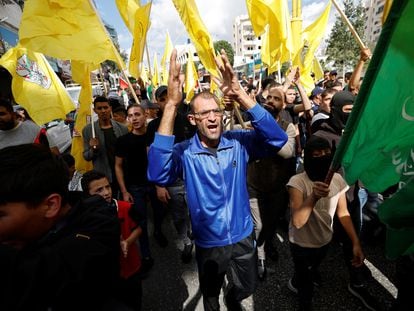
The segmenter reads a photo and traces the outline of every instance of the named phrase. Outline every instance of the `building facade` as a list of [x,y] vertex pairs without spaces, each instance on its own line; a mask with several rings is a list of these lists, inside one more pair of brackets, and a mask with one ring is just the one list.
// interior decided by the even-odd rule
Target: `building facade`
[[366,9],[366,13],[367,19],[365,26],[365,37],[367,41],[368,47],[369,45],[372,49],[376,44],[382,29],[382,18],[385,4],[385,0],[367,0],[365,5]]

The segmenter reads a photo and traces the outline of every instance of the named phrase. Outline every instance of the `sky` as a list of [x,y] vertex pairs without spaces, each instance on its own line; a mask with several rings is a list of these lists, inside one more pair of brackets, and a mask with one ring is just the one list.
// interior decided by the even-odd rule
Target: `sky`
[[[154,0],[152,5],[151,16],[151,26],[147,36],[147,42],[151,63],[156,52],[158,60],[161,58],[164,50],[167,29],[174,45],[181,45],[187,42],[188,36],[185,29],[173,4],[172,0]],[[240,15],[247,14],[246,4],[246,0],[195,0],[202,19],[211,36],[213,41],[222,40],[226,40],[232,44],[233,35],[232,31],[235,18]],[[129,54],[132,43],[132,37],[119,14],[116,5],[115,0],[95,0],[96,5],[102,19],[107,23],[113,26],[117,31],[121,50],[125,50]],[[329,0],[302,0],[302,9],[303,27],[305,27],[314,21],[322,12]],[[328,28],[325,35],[327,39],[331,28],[335,21],[336,9],[332,6],[330,19]],[[147,0],[141,0],[141,4],[147,3]],[[288,0],[290,6],[292,0]],[[146,57],[144,61],[146,64]]]

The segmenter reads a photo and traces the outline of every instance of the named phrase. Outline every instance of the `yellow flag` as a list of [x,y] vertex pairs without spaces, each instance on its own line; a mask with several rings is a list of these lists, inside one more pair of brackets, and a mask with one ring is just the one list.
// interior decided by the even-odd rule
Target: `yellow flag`
[[147,83],[149,82],[147,70],[145,67],[146,66],[141,66],[141,70],[140,75],[141,79],[145,82],[143,83]]
[[74,135],[73,134],[71,153],[75,160],[75,167],[79,172],[84,173],[92,169],[93,165],[91,161],[86,161],[83,156],[83,145],[82,130],[92,120],[91,109],[93,98],[91,79],[90,75],[92,70],[97,69],[92,65],[77,61],[72,61],[71,66],[73,79],[81,85],[81,91],[79,97],[79,107],[76,115]]
[[159,78],[159,74],[157,60],[157,56],[155,52],[154,56],[153,67],[152,80],[154,87],[158,87],[159,82],[160,82]]
[[168,84],[168,80],[169,64],[171,54],[173,49],[173,45],[168,31],[167,32],[166,39],[163,57],[162,57],[161,61],[162,73],[162,84]]
[[27,110],[32,119],[39,125],[42,125],[56,119],[65,119],[67,114],[75,109],[75,106],[60,80],[55,73],[44,56],[40,53],[36,53],[29,50],[18,45],[10,50],[0,58],[0,66],[3,66],[12,76],[12,92],[15,101]]
[[276,70],[276,64],[290,60],[293,53],[292,32],[290,22],[290,17],[288,5],[286,0],[245,0],[252,25],[255,32],[256,36],[262,36],[262,42],[264,42],[261,52],[262,60],[268,67],[270,69],[274,71]]
[[148,31],[150,23],[151,1],[142,7],[133,0],[116,0],[116,3],[121,16],[125,24],[133,36],[133,41],[130,55],[129,68],[129,72],[133,77],[138,77],[140,72],[140,64],[142,61],[146,40],[147,31]]
[[215,61],[214,52],[213,42],[205,26],[202,21],[195,3],[195,0],[172,0],[177,10],[190,38],[194,45],[198,54],[200,60],[204,66],[210,73],[212,75],[216,77],[220,77]]
[[193,55],[190,51],[187,63],[185,80],[185,84],[184,91],[186,94],[186,99],[187,103],[189,103],[194,95],[194,90],[197,86],[198,79],[198,75],[193,59]]
[[304,30],[302,34],[305,45],[307,45],[307,49],[306,54],[302,63],[300,66],[301,77],[301,81],[307,92],[309,94],[314,87],[314,83],[310,75],[312,71],[312,65],[314,57],[315,52],[319,45],[323,37],[328,23],[329,15],[331,7],[331,2],[329,1],[324,11],[318,19]]
[[315,56],[312,63],[312,71],[315,75],[315,79],[316,81],[322,79],[324,77],[324,73],[321,65],[319,61],[316,56]]
[[119,57],[117,57],[117,52],[90,0],[26,0],[19,29],[19,37],[21,45],[31,50],[43,53],[46,55],[62,59],[67,59],[84,61],[88,63],[98,64],[106,60],[111,60],[119,62]]

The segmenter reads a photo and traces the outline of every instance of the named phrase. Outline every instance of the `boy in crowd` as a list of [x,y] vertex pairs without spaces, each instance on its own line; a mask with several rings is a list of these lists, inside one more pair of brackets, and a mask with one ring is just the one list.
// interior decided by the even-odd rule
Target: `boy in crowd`
[[141,263],[141,259],[137,243],[136,243],[141,233],[141,228],[135,224],[129,215],[131,204],[127,202],[113,199],[112,194],[112,189],[108,179],[104,174],[93,170],[84,174],[81,182],[84,193],[91,196],[98,195],[104,198],[112,212],[117,214],[121,228],[121,235],[120,240],[121,254],[120,259],[121,277],[119,289],[119,298],[129,307],[136,311],[141,309],[142,289],[141,278],[139,274]]

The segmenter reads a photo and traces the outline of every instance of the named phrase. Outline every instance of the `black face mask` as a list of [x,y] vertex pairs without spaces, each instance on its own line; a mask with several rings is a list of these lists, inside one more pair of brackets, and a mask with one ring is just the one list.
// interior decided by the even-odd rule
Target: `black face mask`
[[329,170],[332,159],[332,155],[325,155],[321,157],[308,157],[305,159],[304,166],[305,171],[309,178],[313,181],[319,181],[323,182]]

